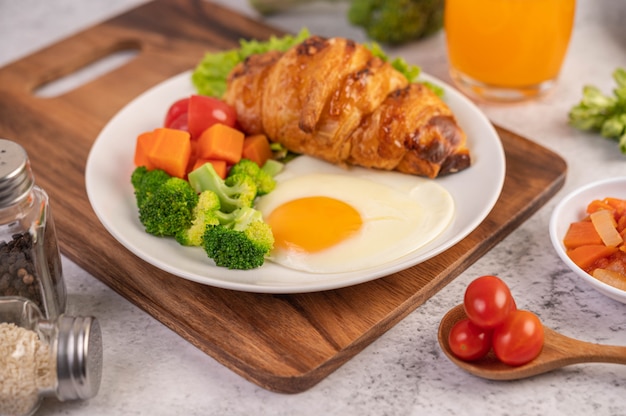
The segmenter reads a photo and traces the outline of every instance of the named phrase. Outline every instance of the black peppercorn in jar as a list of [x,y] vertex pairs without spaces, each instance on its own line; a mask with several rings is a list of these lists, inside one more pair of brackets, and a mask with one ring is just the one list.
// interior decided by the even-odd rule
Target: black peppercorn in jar
[[35,184],[29,160],[25,150],[17,143],[4,139],[0,139],[0,296],[17,296],[31,300],[41,309],[47,319],[55,318],[65,311],[66,303],[66,290],[62,275],[61,262],[51,210],[48,196],[45,191]]

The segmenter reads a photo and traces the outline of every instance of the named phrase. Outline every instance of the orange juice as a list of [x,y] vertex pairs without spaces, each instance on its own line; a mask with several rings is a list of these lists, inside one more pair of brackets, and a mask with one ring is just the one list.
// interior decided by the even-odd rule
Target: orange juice
[[566,52],[572,29],[575,11],[575,0],[445,0],[445,30],[452,78],[465,77],[487,87],[504,88],[535,88],[546,82],[554,81],[558,74]]

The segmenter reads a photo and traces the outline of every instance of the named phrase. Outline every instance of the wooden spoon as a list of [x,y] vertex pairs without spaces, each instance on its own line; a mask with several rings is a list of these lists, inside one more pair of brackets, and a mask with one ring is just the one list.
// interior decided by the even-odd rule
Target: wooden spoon
[[466,371],[479,377],[494,380],[512,380],[525,378],[544,373],[566,366],[574,364],[592,362],[626,364],[626,347],[595,344],[570,338],[544,326],[544,346],[541,353],[532,361],[522,366],[510,366],[499,361],[492,351],[484,358],[471,362],[466,362],[455,357],[450,348],[448,341],[448,335],[453,325],[460,320],[467,317],[462,304],[454,307],[442,318],[439,328],[438,337],[442,350],[451,361]]

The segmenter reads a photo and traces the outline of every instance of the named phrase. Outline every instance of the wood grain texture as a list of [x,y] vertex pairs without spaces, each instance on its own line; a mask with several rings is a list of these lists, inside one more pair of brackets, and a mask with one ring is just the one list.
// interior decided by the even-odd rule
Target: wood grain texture
[[[448,251],[416,267],[365,284],[324,292],[290,295],[253,294],[209,287],[172,276],[144,262],[125,249],[105,231],[90,207],[85,191],[84,172],[88,153],[95,138],[111,117],[137,95],[160,82],[195,66],[207,51],[236,47],[240,38],[264,39],[279,31],[202,0],[156,0],[84,31],[0,69],[0,136],[19,141],[29,153],[37,181],[50,194],[62,251],[70,259],[227,367],[249,380],[273,391],[295,393],[307,390],[356,354],[456,277],[538,209],[563,185],[567,165],[560,157],[535,143],[497,127],[506,152],[507,172],[503,193],[490,215],[475,231]],[[35,97],[32,92],[43,84],[67,74],[114,51],[135,48],[139,54],[125,65],[60,97],[45,99]]]

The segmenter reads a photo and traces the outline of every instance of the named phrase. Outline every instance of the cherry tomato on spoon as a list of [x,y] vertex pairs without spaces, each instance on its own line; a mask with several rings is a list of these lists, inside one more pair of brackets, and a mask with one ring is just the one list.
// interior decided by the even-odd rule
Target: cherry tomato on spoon
[[483,357],[491,350],[492,342],[492,330],[478,327],[468,319],[463,319],[458,322],[451,328],[448,339],[449,346],[453,353],[459,358],[466,361],[472,361]]
[[516,309],[515,302],[509,288],[506,283],[496,276],[486,275],[478,278],[471,282],[466,289],[464,297],[464,308],[469,319],[475,324],[484,328],[494,328],[504,321],[508,314],[514,309]]
[[507,364],[515,366],[524,364],[531,361],[541,352],[544,341],[544,333],[543,326],[540,320],[534,313],[524,310],[517,310],[510,313],[504,321],[504,322],[494,329],[492,342],[494,351],[499,360]]

